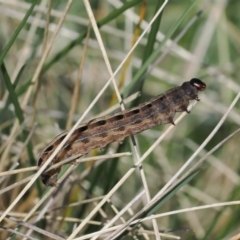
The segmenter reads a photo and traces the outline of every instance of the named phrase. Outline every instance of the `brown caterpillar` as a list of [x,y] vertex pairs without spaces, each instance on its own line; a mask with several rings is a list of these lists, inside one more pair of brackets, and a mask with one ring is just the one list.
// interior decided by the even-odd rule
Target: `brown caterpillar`
[[[173,88],[164,93],[157,96],[149,101],[142,104],[137,107],[104,117],[91,120],[87,123],[83,123],[75,130],[66,143],[49,165],[49,167],[71,156],[78,154],[87,154],[91,149],[104,147],[108,144],[117,141],[123,141],[127,136],[134,135],[150,128],[163,124],[170,123],[174,124],[173,119],[176,113],[185,111],[189,113],[187,109],[190,100],[195,100],[199,101],[198,95],[198,91],[204,91],[207,85],[198,79],[194,78],[187,82],[184,82],[181,86]],[[51,141],[42,152],[39,157],[37,162],[37,166],[41,167],[65,137],[69,131],[65,131],[60,134]],[[59,167],[46,172],[46,170],[41,175],[42,182],[46,185],[51,186],[55,186],[57,181],[57,176],[61,169],[61,167]]]

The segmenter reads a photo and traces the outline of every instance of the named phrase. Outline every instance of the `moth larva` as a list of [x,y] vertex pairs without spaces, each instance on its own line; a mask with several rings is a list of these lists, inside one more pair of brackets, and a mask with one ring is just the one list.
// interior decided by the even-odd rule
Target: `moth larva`
[[[184,83],[180,86],[173,88],[162,94],[134,108],[120,112],[104,117],[91,120],[87,123],[82,124],[75,130],[66,143],[48,166],[49,167],[71,156],[82,153],[83,155],[88,153],[91,149],[104,147],[108,144],[117,141],[123,141],[127,136],[134,135],[150,128],[163,124],[170,123],[174,124],[173,119],[176,113],[186,111],[188,112],[187,108],[190,100],[195,100],[199,101],[198,95],[198,91],[204,91],[207,85],[198,79],[194,78],[189,81]],[[40,168],[65,137],[69,131],[65,131],[60,134],[51,141],[45,148],[40,155],[37,164]],[[42,181],[45,185],[52,186],[56,185],[57,180],[57,176],[62,167],[58,167],[47,172],[46,171],[41,174]]]

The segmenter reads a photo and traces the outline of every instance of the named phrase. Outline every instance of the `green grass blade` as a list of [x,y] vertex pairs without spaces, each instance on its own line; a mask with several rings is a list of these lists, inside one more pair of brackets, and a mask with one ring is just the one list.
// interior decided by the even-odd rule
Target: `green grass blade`
[[[154,49],[154,45],[156,42],[156,36],[159,30],[159,27],[161,22],[163,11],[162,11],[156,19],[152,25],[151,28],[150,32],[148,36],[148,40],[146,45],[144,49],[143,57],[142,62],[142,67],[146,61],[151,55],[152,54]],[[143,86],[144,84],[144,80],[146,79],[142,79],[142,81],[138,81],[136,85],[134,87],[134,92],[138,91],[142,91]],[[164,2],[163,0],[159,0],[156,2],[155,15],[157,12]],[[147,67],[143,73],[144,75],[147,70]],[[137,100],[138,102],[138,99]]]
[[[4,116],[6,116],[8,109],[9,105],[11,102],[11,96],[9,93],[8,99],[7,97],[6,103],[2,111],[1,110],[1,115]],[[13,84],[13,88],[14,92],[16,87],[17,87],[17,83],[18,84],[22,74],[25,68],[25,64],[20,70],[16,78],[16,79]],[[5,66],[4,67],[5,69]],[[9,76],[8,77],[9,79]]]
[[24,83],[17,89],[16,90],[16,94],[18,97],[22,95],[28,90],[29,86],[31,86],[33,84],[30,78],[29,80],[26,80],[28,81]]
[[11,81],[7,71],[4,63],[3,62],[0,66],[1,70],[3,74],[3,79],[6,87],[9,93],[9,98],[13,104],[14,106],[15,114],[17,117],[21,125],[22,122],[23,124],[24,119],[22,111],[19,103],[18,100],[17,96],[14,90],[14,87]]
[[[9,75],[5,66],[3,62],[0,67],[3,74],[3,79],[6,87],[9,92],[9,98],[12,103],[13,103],[14,107],[15,114],[21,125],[24,121],[24,116],[21,108],[16,94],[14,88],[14,86],[11,81]],[[32,166],[33,166],[37,163],[35,163],[35,158],[32,150],[33,148],[31,143],[30,141],[27,145],[27,149],[29,160]],[[27,139],[28,135],[27,131],[24,130],[22,134],[22,140],[23,142]],[[41,189],[39,183],[37,183],[40,194],[41,193]]]
[[185,178],[172,189],[168,192],[162,197],[150,208],[144,213],[142,217],[149,216],[153,214],[164,204],[172,197],[184,186],[190,182],[200,171],[199,169],[195,171],[194,171]]
[[1,55],[0,56],[0,65],[2,64],[5,57],[12,46],[18,35],[24,26],[27,21],[28,17],[32,14],[34,8],[37,2],[36,0],[34,0],[34,1],[31,6],[27,12],[25,16],[21,22],[18,27],[15,31],[13,35],[9,41],[7,45],[3,50]]
[[[146,45],[144,49],[142,61],[142,66],[140,67],[144,66],[144,64],[154,51],[154,45],[156,42],[156,36],[159,30],[160,23],[162,18],[163,10],[156,19],[152,25],[151,28],[150,32],[148,36],[148,40]],[[138,80],[131,91],[131,93],[139,91],[141,92],[144,84],[145,78],[141,78],[139,82]],[[155,12],[154,15],[156,14],[159,9],[162,5],[164,1],[162,0],[158,0],[156,4]],[[133,103],[132,105],[136,105],[138,104],[140,99],[138,97]],[[145,74],[147,70],[147,67],[143,73],[144,74]]]

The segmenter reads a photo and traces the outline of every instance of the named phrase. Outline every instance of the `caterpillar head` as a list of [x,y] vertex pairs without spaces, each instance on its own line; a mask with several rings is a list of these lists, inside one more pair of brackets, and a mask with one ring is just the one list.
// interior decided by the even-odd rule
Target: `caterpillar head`
[[199,91],[204,91],[206,88],[206,84],[201,81],[200,79],[194,78],[190,80],[190,84],[194,87]]

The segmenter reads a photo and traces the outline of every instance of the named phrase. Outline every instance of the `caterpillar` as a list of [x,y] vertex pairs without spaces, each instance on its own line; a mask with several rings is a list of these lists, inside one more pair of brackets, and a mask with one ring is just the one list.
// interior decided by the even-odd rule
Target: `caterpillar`
[[[197,78],[194,78],[189,81],[185,82],[180,86],[171,89],[134,108],[103,117],[93,119],[86,123],[80,124],[46,169],[55,164],[62,160],[77,154],[86,155],[91,149],[98,148],[103,148],[110,143],[117,141],[121,142],[128,136],[137,134],[147,129],[163,124],[171,123],[174,124],[173,119],[176,113],[185,111],[189,113],[187,109],[190,100],[195,100],[199,101],[198,95],[198,91],[204,91],[207,85]],[[69,131],[64,131],[54,138],[43,150],[40,154],[37,161],[37,166],[41,167],[65,137]],[[42,183],[48,186],[55,186],[57,182],[57,176],[61,169],[61,166],[48,171],[46,170],[41,174]]]

